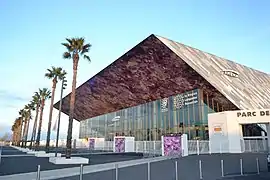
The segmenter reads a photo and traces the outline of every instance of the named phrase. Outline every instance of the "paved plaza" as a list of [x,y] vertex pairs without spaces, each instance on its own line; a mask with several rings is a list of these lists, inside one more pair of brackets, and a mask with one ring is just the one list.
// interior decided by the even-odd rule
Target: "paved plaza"
[[[147,158],[143,158],[142,154],[130,153],[123,154],[107,153],[85,153],[75,154],[72,156],[78,156],[88,158],[90,163],[83,168],[83,179],[99,180],[101,179],[112,180],[116,180],[116,170],[118,173],[118,180],[147,180],[148,174],[148,163],[150,163],[150,176],[151,180],[175,180],[176,176],[175,165],[176,160],[178,164],[178,179],[192,180],[197,179],[200,177],[198,160],[202,160],[202,177],[206,180],[219,180],[223,179],[232,180],[263,180],[270,179],[270,174],[266,172],[267,170],[267,163],[264,161],[265,155],[257,153],[244,154],[228,154],[196,155],[192,155],[184,158],[180,158],[175,159],[163,157]],[[0,167],[0,180],[8,180],[35,179],[38,165],[41,165],[41,177],[46,179],[69,180],[78,180],[80,170],[79,165],[56,165],[48,162],[48,158],[38,158],[32,155],[27,154],[11,147],[4,146],[2,149],[2,155]],[[255,159],[260,158],[260,164],[262,173],[259,175],[256,174],[256,166]],[[220,159],[224,159],[224,164],[225,178],[221,178],[220,164]],[[240,172],[239,165],[239,158],[243,159],[244,176],[239,176]],[[115,169],[115,164],[118,163],[118,170]],[[19,176],[14,174],[20,174]],[[248,176],[245,174],[251,174]]]
[[[42,158],[33,156],[35,155],[30,155],[26,153],[20,151],[11,147],[4,146],[2,149],[2,155],[0,167],[0,176],[21,173],[37,172],[37,166],[40,165],[42,171],[49,170],[67,168],[74,167],[78,167],[78,165],[57,165],[50,163],[46,157]],[[124,154],[102,153],[82,153],[84,152],[77,154],[73,154],[73,156],[78,156],[86,158],[90,159],[89,160],[89,165],[93,165],[100,164],[115,162],[139,159],[143,158],[142,155],[137,155],[134,153]]]

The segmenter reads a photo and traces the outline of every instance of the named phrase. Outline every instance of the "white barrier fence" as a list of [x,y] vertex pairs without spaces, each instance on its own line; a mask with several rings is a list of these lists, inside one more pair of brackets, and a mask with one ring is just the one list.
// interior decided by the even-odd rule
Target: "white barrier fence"
[[[162,151],[161,142],[162,141],[135,141],[135,151],[138,152],[144,153],[155,154],[160,155]],[[251,139],[253,140],[243,140],[242,143],[242,152],[267,152],[268,150],[268,143],[267,139],[263,139],[259,140]],[[211,154],[210,141],[206,140],[188,140],[188,148],[189,154]],[[100,141],[95,143],[95,147],[94,150],[107,151],[113,151],[113,141]],[[87,149],[89,148],[89,144],[84,140],[80,139],[76,139],[74,143],[74,139],[72,142],[74,148],[81,149]],[[227,142],[220,142],[220,153],[227,153]],[[65,140],[60,140],[59,143],[59,147],[65,147],[66,143],[65,144]],[[51,140],[51,145],[55,147],[55,143],[54,140]],[[46,142],[47,141],[41,141],[40,144],[45,146]]]
[[[135,141],[135,151],[138,152],[145,153],[156,154],[160,155],[162,151],[162,145],[161,141]],[[268,145],[267,140],[243,140],[242,143],[242,152],[267,152],[268,150]],[[212,142],[205,140],[189,140],[188,142],[188,146],[189,154],[211,154],[210,143]],[[95,144],[95,150],[113,151],[113,141],[103,141],[105,142],[100,142]],[[221,142],[220,145],[220,153],[227,153],[227,143],[225,142]],[[79,140],[76,140],[76,148],[89,148]]]
[[[254,175],[256,174],[258,175],[265,171],[260,166],[260,162],[259,157],[255,159],[248,164],[248,166],[252,166],[254,168],[247,168],[248,170],[244,169],[246,165],[243,164],[243,160],[242,157],[239,161],[239,167],[232,171],[235,173],[234,177],[244,176],[250,174]],[[216,168],[217,172],[221,171],[218,173],[211,174],[211,178],[223,178],[227,176],[233,177],[229,169],[224,169],[224,161],[227,162],[221,158],[220,163],[216,162],[212,166],[220,166],[220,168]],[[176,159],[177,160],[173,160],[173,167],[169,169],[166,175],[166,179],[173,179],[177,180],[183,177],[182,174],[184,173],[179,173],[178,163],[182,163]],[[203,160],[199,159],[198,162],[198,166],[193,166],[193,173],[192,177],[199,179],[207,179],[207,173],[205,173],[203,165]],[[108,168],[104,171],[114,170],[114,172],[110,179],[119,180],[125,179],[120,174],[124,171],[118,171],[122,168],[127,167],[134,168],[135,166],[133,165],[124,166],[119,163],[115,163],[113,168]],[[146,162],[137,162],[136,166],[140,165],[147,165],[147,169],[143,177],[139,177],[144,180],[152,180],[154,179],[151,174],[156,171],[151,167],[154,162],[163,162],[161,161],[151,161]],[[89,171],[88,167],[81,164],[79,170],[77,167],[74,174],[78,175],[80,180],[89,179],[88,175],[93,172]],[[41,180],[41,167],[39,164],[37,167],[37,172],[32,173],[18,174],[17,179],[33,179],[33,175],[36,175],[36,180]],[[64,173],[59,173],[60,169],[57,173],[58,178],[69,179]],[[42,179],[55,179],[52,174],[56,172],[52,172],[49,176],[45,177],[43,175]],[[133,171],[137,172],[135,168]],[[204,160],[205,162],[208,160]],[[62,178],[58,176],[62,176]]]

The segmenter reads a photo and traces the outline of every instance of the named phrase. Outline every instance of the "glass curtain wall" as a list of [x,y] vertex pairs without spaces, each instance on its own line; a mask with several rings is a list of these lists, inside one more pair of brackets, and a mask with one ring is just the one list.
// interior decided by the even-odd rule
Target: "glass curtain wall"
[[187,134],[189,139],[208,139],[207,113],[222,111],[222,106],[212,99],[210,101],[208,95],[199,89],[195,89],[184,93],[136,106],[85,120],[80,123],[80,138],[98,137],[102,137],[108,140],[113,140],[113,136],[134,136],[136,141],[152,141],[161,140],[161,136],[168,133],[183,133]]

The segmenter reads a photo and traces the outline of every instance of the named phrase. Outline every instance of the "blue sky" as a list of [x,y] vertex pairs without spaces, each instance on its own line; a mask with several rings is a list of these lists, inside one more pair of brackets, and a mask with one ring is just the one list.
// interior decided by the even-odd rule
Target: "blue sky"
[[[51,87],[51,81],[44,78],[44,74],[50,66],[61,66],[69,72],[68,78],[71,82],[72,62],[61,58],[64,49],[60,44],[67,37],[83,37],[92,44],[90,55],[93,63],[81,61],[79,67],[78,86],[152,33],[166,37],[197,48],[269,73],[270,68],[268,64],[270,55],[270,1],[264,0],[259,1],[249,0],[210,0],[206,1],[192,0],[187,1],[181,0],[139,0],[132,2],[121,0],[110,1],[104,0],[79,0],[75,1],[67,0],[48,0],[44,1],[28,0],[23,1],[15,0],[0,0],[0,7],[0,45],[1,49],[0,68],[1,77],[0,96],[0,131],[9,130],[20,109],[30,101],[32,95],[38,88]],[[64,138],[67,128],[67,118],[63,115],[61,131]],[[43,131],[46,131],[48,115],[48,101],[44,115],[44,124]],[[78,135],[79,123],[74,123],[74,135]],[[55,99],[59,100],[59,87]],[[71,90],[70,83],[65,95]],[[54,110],[54,121],[58,111]]]

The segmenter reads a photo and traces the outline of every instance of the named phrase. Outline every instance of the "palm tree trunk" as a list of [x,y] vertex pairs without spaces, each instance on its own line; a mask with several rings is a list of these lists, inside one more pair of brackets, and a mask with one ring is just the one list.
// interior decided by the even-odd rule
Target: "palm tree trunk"
[[14,145],[18,146],[17,145],[19,140],[19,131],[20,127],[19,126],[16,128],[15,135],[15,141]]
[[39,149],[40,141],[41,133],[42,123],[43,115],[43,111],[45,104],[45,99],[42,99],[41,105],[40,116],[39,125],[38,129],[36,142],[36,146],[35,150],[38,150]]
[[25,118],[23,130],[22,141],[21,147],[24,147],[25,139],[26,132],[27,126],[27,118]]
[[26,148],[28,140],[28,134],[29,130],[30,120],[31,117],[30,116],[28,117],[27,126],[25,138],[25,143],[24,147]]
[[13,133],[13,145],[15,145],[17,140],[17,133],[18,129],[19,128],[15,127]]
[[22,118],[20,124],[19,137],[19,142],[18,146],[20,146],[20,144],[22,141],[21,142],[22,138],[23,126],[23,120]]
[[67,136],[66,151],[66,158],[69,159],[71,158],[72,140],[72,133],[73,123],[74,111],[75,103],[76,85],[77,71],[78,63],[79,59],[74,56],[73,57],[73,74],[72,87],[72,91],[70,101],[70,105],[69,120]]
[[12,145],[14,145],[16,141],[16,139],[15,128],[12,133]]
[[18,129],[16,127],[13,133],[14,133],[13,145],[15,145],[17,141],[17,131]]
[[48,128],[47,133],[46,148],[46,152],[49,152],[50,142],[51,128],[52,120],[53,106],[55,93],[56,85],[57,82],[54,78],[53,82],[52,91],[51,101],[50,108],[49,117]]
[[36,114],[34,123],[32,133],[30,145],[30,149],[32,149],[33,143],[35,140],[36,134],[37,124],[38,118],[39,108],[39,104],[37,104],[36,109]]

